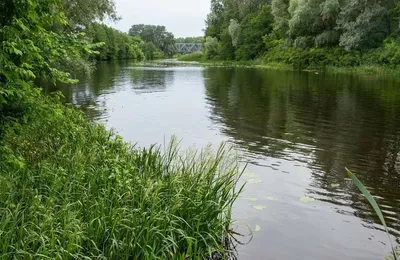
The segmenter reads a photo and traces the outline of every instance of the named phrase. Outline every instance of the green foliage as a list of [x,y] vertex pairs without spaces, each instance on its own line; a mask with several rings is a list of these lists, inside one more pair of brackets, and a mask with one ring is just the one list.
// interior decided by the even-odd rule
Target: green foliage
[[399,40],[400,36],[400,2],[397,2],[393,8],[389,12],[392,22],[393,20],[391,27],[392,25],[393,31],[393,36],[398,38]]
[[198,53],[193,53],[182,55],[180,55],[177,59],[180,61],[193,61],[200,62],[205,60],[204,54],[200,52]]
[[198,36],[200,37],[189,37],[181,38],[183,37],[177,38],[176,37],[175,42],[178,43],[203,43],[205,42],[205,38],[202,36]]
[[94,21],[104,21],[105,19],[109,19],[114,21],[118,19],[115,8],[115,4],[114,0],[64,0],[64,11],[70,25],[74,28],[81,26],[87,27],[91,25]]
[[147,42],[142,44],[142,47],[144,55],[147,60],[154,60],[161,59],[165,56],[164,55],[152,42]]
[[209,37],[206,38],[206,41],[204,45],[205,49],[205,54],[207,58],[207,59],[211,59],[217,56],[218,54],[218,46],[219,44],[217,38],[214,38],[209,36]]
[[107,26],[103,24],[96,23],[92,23],[87,29],[87,34],[91,38],[93,42],[100,42],[104,43],[98,50],[99,52],[92,57],[98,60],[128,59],[139,60],[143,60],[145,56],[141,48],[142,40],[138,37],[134,37]]
[[211,0],[211,11],[206,20],[206,25],[205,36],[214,38],[219,37],[220,34],[222,30],[224,19],[223,14],[224,16],[224,4],[222,0]]
[[234,47],[232,43],[232,39],[229,32],[228,27],[221,32],[218,47],[218,53],[216,57],[219,59],[224,60],[234,60],[235,58],[235,52],[236,48]]
[[400,45],[392,39],[388,39],[382,47],[365,52],[353,51],[347,51],[341,47],[309,48],[307,49],[295,47],[287,47],[281,42],[272,40],[269,43],[270,38],[265,38],[265,40],[271,47],[268,52],[265,53],[264,60],[265,63],[283,63],[291,65],[296,69],[323,69],[329,67],[351,67],[377,65],[392,68],[400,67]]
[[[2,126],[4,120],[19,116],[27,111],[32,104],[31,99],[38,95],[37,91],[33,89],[33,82],[39,79],[54,82],[60,82],[73,83],[74,81],[68,71],[72,72],[76,69],[81,69],[86,66],[85,57],[95,53],[93,49],[99,46],[88,43],[83,33],[70,33],[66,32],[62,34],[51,30],[55,24],[65,26],[67,22],[62,12],[63,4],[56,0],[43,2],[33,1],[9,1],[6,9],[0,11],[2,20],[0,26],[0,121]],[[2,19],[11,15],[10,19]]]
[[249,60],[254,59],[262,55],[266,51],[266,47],[262,39],[264,35],[270,34],[272,30],[273,18],[271,11],[270,6],[265,4],[261,6],[258,10],[247,15],[242,22],[242,26],[243,30],[242,37],[241,41],[236,51],[236,60]]
[[225,250],[229,245],[232,205],[240,190],[235,189],[240,175],[234,158],[230,158],[222,147],[215,153],[210,150],[180,152],[175,141],[163,149],[154,146],[147,149],[136,149],[100,126],[91,124],[78,112],[46,98],[35,98],[36,107],[24,117],[25,124],[8,123],[0,145],[0,253],[1,258],[15,258],[90,259],[94,258],[117,259],[211,259],[217,255],[223,256],[229,253]]
[[343,1],[335,0],[272,0],[271,5],[267,1],[259,0],[242,1],[232,0],[213,0],[211,4],[211,11],[206,20],[205,36],[214,38],[218,41],[219,47],[217,52],[206,56],[209,58],[223,60],[252,60],[265,55],[266,62],[284,62],[299,68],[334,66],[385,65],[393,67],[398,65],[397,49],[400,43],[400,5],[398,1],[392,0],[377,1],[373,0],[360,1],[356,0]]
[[288,28],[288,22],[290,18],[290,15],[288,11],[289,5],[290,0],[272,0],[271,5],[271,13],[274,17],[274,27],[275,31],[277,31],[283,33],[287,32]]
[[154,44],[156,48],[162,51],[166,57],[172,57],[175,53],[175,48],[174,46],[175,42],[174,35],[166,30],[165,26],[159,26],[139,24],[137,25],[132,25],[129,31],[129,35],[134,36],[138,36],[146,42],[150,42]]
[[349,50],[354,49],[361,49],[378,47],[389,33],[387,25],[387,18],[386,20],[388,10],[386,6],[383,6],[377,3],[370,3],[376,1],[364,1],[352,0],[347,2],[341,10],[338,21],[338,29],[341,29],[342,33],[340,37],[340,45]]
[[233,19],[231,19],[230,21],[229,28],[228,26],[229,33],[232,39],[232,45],[235,47],[237,47],[240,39],[241,33],[241,27],[237,20]]
[[397,260],[395,249],[393,245],[387,225],[384,217],[383,214],[374,198],[368,190],[361,182],[352,172],[347,169],[346,170],[346,171],[348,175],[352,180],[356,186],[365,197],[368,201],[374,210],[383,226],[387,234],[392,250],[392,252],[394,260]]
[[219,43],[218,53],[211,55],[222,60],[246,60],[253,59],[263,54],[265,47],[261,38],[272,31],[273,17],[269,5],[266,4],[267,1],[260,0],[242,1],[227,0],[223,1],[212,1],[211,13],[207,19],[206,37],[216,38]]

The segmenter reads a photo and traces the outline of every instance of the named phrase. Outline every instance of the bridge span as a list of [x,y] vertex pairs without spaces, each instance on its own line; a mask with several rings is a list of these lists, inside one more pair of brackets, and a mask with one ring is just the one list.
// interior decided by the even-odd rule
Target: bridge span
[[176,43],[175,46],[177,52],[183,54],[190,53],[201,52],[203,49],[203,44],[201,43]]

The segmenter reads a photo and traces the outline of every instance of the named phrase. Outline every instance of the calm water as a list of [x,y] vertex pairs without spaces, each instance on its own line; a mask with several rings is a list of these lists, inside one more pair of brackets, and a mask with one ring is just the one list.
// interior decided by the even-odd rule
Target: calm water
[[[140,68],[127,63],[101,63],[91,79],[83,79],[79,85],[60,87],[69,102],[84,109],[90,118],[118,131],[127,140],[144,147],[154,143],[161,143],[173,135],[181,137],[183,146],[195,145],[200,147],[210,143],[217,145],[222,141],[227,141],[236,147],[243,162],[249,162],[248,172],[253,173],[252,177],[243,176],[243,181],[251,179],[263,182],[247,185],[242,197],[236,202],[234,216],[238,222],[239,230],[244,232],[243,222],[254,228],[258,224],[261,228],[248,245],[239,247],[240,259],[381,259],[390,252],[388,240],[371,209],[344,173],[345,166],[354,170],[365,185],[372,191],[387,217],[394,239],[400,235],[400,79],[385,77],[289,72],[239,68],[210,68],[190,67]],[[306,203],[299,201],[304,196],[315,198],[312,202]],[[255,210],[254,205],[267,206],[263,211]]]

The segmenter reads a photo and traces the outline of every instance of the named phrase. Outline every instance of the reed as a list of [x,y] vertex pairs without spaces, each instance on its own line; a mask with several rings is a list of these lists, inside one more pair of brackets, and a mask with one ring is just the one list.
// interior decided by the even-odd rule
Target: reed
[[223,145],[215,152],[209,146],[201,150],[180,151],[178,143],[174,138],[169,145],[138,148],[126,142],[100,125],[94,125],[85,120],[81,113],[61,105],[45,101],[26,116],[23,123],[9,123],[0,144],[0,259],[165,259],[195,259],[228,258],[231,253],[230,234],[232,206],[242,188],[237,186],[240,173],[235,159]]

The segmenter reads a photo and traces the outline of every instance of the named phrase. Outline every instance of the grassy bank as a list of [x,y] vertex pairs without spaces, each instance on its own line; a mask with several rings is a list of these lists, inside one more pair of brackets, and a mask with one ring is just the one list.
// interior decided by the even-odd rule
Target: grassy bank
[[28,113],[18,122],[7,121],[2,127],[0,145],[0,259],[41,259],[200,259],[226,255],[229,245],[232,204],[238,196],[237,183],[239,176],[237,165],[223,148],[214,153],[210,149],[182,152],[174,141],[164,149],[154,146],[147,149],[135,148],[120,137],[108,131],[102,126],[89,123],[81,113],[44,97],[39,96],[34,99]]
[[205,55],[200,56],[199,54],[194,55],[186,54],[188,55],[183,55],[177,58],[178,61],[187,62],[197,62],[204,66],[218,66],[225,67],[223,66],[238,67],[260,68],[282,70],[304,71],[327,72],[342,73],[365,74],[400,74],[400,68],[393,66],[374,64],[370,62],[367,62],[352,66],[346,65],[340,66],[330,65],[329,61],[323,59],[319,61],[310,62],[309,58],[305,57],[296,60],[292,59],[285,61],[278,59],[261,58],[254,60],[244,61],[220,60],[206,59]]

